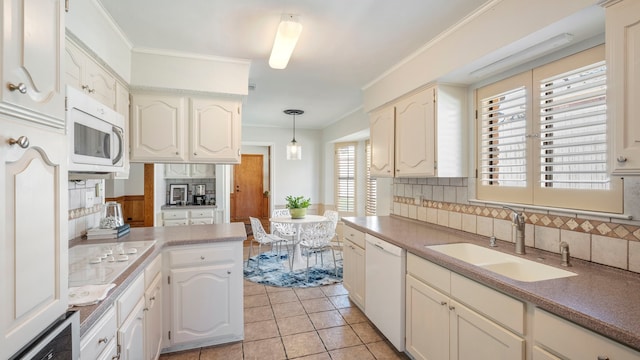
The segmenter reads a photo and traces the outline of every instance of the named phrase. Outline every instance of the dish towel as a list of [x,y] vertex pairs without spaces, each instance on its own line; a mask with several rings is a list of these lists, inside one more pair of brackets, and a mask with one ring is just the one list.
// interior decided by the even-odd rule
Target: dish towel
[[69,306],[86,306],[93,305],[105,299],[109,291],[117,285],[112,283],[111,284],[95,285],[86,285],[79,287],[73,287],[69,288],[68,301],[69,299]]

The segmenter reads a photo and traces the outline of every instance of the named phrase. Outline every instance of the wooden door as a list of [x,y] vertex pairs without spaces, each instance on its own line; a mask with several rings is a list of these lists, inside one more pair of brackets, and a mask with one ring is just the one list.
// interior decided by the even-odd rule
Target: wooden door
[[248,217],[255,217],[260,218],[262,214],[263,198],[263,155],[259,154],[243,154],[241,164],[234,166],[234,175],[233,200],[231,203],[231,213],[232,221],[248,221]]

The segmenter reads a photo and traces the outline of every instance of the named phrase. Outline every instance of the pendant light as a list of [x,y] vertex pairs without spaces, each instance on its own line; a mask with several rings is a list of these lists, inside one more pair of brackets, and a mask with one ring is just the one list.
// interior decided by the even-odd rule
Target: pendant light
[[288,115],[293,115],[293,137],[291,142],[287,146],[287,160],[301,160],[301,146],[297,142],[295,138],[295,119],[296,115],[300,115],[304,113],[304,110],[292,109],[288,109],[283,112]]

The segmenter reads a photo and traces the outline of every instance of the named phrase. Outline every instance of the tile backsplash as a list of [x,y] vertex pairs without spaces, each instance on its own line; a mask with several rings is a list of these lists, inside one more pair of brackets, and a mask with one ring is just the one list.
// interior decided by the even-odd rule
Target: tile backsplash
[[86,230],[99,226],[102,210],[104,203],[104,180],[86,180],[84,181],[69,181],[68,186],[69,206],[68,219],[69,223],[68,228],[68,241],[86,234]]
[[[614,218],[565,213],[555,210],[525,210],[525,240],[527,246],[558,253],[561,240],[569,243],[572,256],[581,259],[640,273],[640,221],[620,220]],[[511,211],[494,205],[469,202],[469,186],[467,178],[434,178],[406,179],[396,178],[393,187],[394,191],[392,213],[396,215],[449,227],[484,236],[494,236],[501,240],[515,242],[515,234],[511,220]]]

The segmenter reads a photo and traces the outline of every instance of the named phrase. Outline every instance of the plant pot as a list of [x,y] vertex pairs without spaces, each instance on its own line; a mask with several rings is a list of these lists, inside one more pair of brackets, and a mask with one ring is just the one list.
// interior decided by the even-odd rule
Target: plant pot
[[290,208],[289,211],[292,219],[300,219],[305,217],[306,216],[307,208]]

